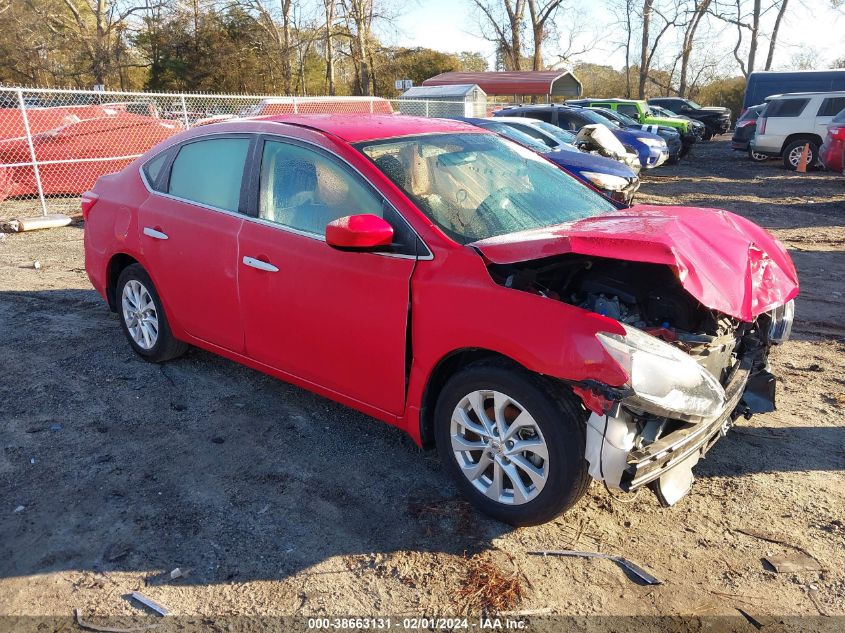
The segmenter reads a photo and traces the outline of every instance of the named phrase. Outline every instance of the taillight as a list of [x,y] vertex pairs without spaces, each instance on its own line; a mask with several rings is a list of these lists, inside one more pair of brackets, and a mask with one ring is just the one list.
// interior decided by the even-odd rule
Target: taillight
[[840,127],[836,127],[832,128],[829,132],[832,139],[840,140],[845,142],[845,126]]
[[747,127],[751,125],[753,125],[757,122],[754,120],[744,120],[746,121],[741,121],[737,123],[736,127]]
[[766,128],[767,119],[764,117],[760,117],[757,122],[757,132],[759,136],[765,134]]
[[99,195],[92,191],[88,191],[83,193],[80,201],[83,219],[87,221],[90,210],[99,199]]

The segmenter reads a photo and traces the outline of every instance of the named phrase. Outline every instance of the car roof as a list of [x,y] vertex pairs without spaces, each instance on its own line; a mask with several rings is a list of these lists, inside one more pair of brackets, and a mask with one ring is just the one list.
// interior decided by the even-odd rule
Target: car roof
[[845,91],[813,91],[811,92],[798,92],[777,94],[766,97],[766,101],[770,100],[782,98],[805,97],[822,96],[845,96]]
[[615,98],[583,98],[585,99],[572,100],[571,105],[577,105],[580,103],[611,103],[624,104],[641,103],[646,100]]
[[446,119],[419,117],[395,114],[286,114],[246,119],[265,122],[275,122],[296,125],[313,129],[335,136],[349,143],[423,134],[446,133],[485,133],[475,126],[458,121]]
[[506,121],[520,123],[533,125],[540,122],[538,119],[527,117],[487,117],[481,120],[487,120],[497,122],[501,122]]

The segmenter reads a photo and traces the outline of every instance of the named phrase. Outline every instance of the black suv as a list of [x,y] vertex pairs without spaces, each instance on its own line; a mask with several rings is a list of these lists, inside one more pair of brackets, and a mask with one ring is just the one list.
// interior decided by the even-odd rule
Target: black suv
[[693,101],[676,97],[648,98],[648,104],[659,106],[673,112],[702,122],[705,126],[704,140],[708,140],[715,135],[726,133],[731,128],[731,112],[728,108],[720,107],[703,107]]

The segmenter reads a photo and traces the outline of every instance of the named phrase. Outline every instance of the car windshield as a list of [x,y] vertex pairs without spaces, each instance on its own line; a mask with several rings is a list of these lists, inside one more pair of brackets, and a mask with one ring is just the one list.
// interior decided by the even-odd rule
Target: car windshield
[[627,115],[618,111],[608,111],[615,120],[625,125],[631,125],[640,126],[639,122],[635,120]]
[[531,124],[543,131],[546,135],[563,144],[572,145],[576,142],[576,135],[568,131],[562,129],[550,123],[543,121],[537,121]]
[[524,132],[506,123],[494,122],[486,123],[481,126],[518,143],[534,151],[542,154],[547,153],[550,149],[548,146]]
[[607,125],[608,119],[602,116],[598,113],[589,108],[581,107],[577,109],[577,113],[583,117],[587,119],[592,123]]
[[703,107],[696,102],[691,100],[687,100],[687,105],[692,108],[695,109],[703,109],[701,108]]
[[450,237],[461,244],[515,232],[551,226],[615,211],[615,207],[607,200],[534,152],[499,136],[481,133],[424,134],[423,135],[359,143],[355,147],[366,156],[434,222]]
[[844,109],[838,113],[832,120],[832,122],[837,123],[845,123],[845,109]]
[[598,107],[594,108],[595,112],[603,119],[602,123],[610,127],[616,128],[620,128],[621,125],[614,115],[616,114],[610,110],[603,108]]

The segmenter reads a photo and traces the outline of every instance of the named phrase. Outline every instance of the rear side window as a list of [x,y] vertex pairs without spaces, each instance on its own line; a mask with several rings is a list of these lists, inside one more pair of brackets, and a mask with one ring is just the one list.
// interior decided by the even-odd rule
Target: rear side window
[[163,191],[163,185],[162,170],[172,152],[164,151],[145,163],[142,168],[144,174],[148,184],[154,191]]
[[828,98],[824,99],[820,108],[817,116],[835,116],[845,108],[845,97],[840,97],[836,98]]
[[797,117],[802,113],[809,101],[810,100],[809,99],[781,99],[772,101],[767,105],[766,114],[767,117]]
[[187,200],[230,211],[238,211],[244,169],[250,144],[249,138],[216,138],[189,143],[183,146],[174,160],[170,175],[168,193]]
[[522,113],[522,116],[550,123],[552,122],[552,111],[540,111],[531,109],[533,110],[527,110]]
[[621,104],[617,106],[617,110],[623,114],[627,115],[635,119],[639,119],[639,112],[636,106],[631,105],[627,104]]

